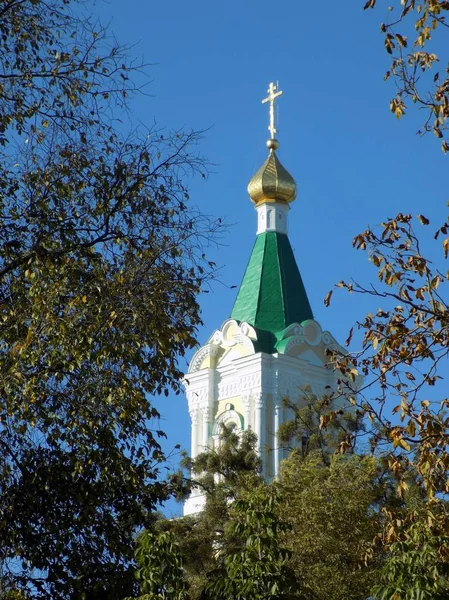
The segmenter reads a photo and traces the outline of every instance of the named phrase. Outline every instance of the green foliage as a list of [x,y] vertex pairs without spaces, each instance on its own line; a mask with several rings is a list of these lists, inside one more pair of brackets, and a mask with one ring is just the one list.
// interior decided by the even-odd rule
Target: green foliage
[[241,436],[231,427],[227,427],[223,425],[220,434],[220,441],[219,448],[209,449],[199,455],[193,460],[186,458],[183,463],[184,468],[189,469],[191,474],[191,484],[198,487],[206,493],[208,498],[217,497],[217,490],[228,500],[234,498],[236,491],[240,486],[243,479],[248,476],[256,481],[261,481],[261,462],[256,452],[256,446],[257,436],[250,430],[245,431]]
[[372,586],[378,580],[380,567],[383,561],[382,547],[373,547],[373,540],[382,526],[382,514],[379,509],[390,503],[391,485],[384,479],[375,458],[366,457],[335,455],[324,461],[321,452],[315,451],[304,457],[295,452],[282,463],[279,486],[282,501],[278,509],[282,518],[291,523],[292,527],[287,537],[291,554],[290,565],[302,587],[308,591],[308,597],[318,600],[356,600],[367,597]]
[[245,493],[255,491],[265,483],[261,474],[261,462],[256,453],[256,435],[251,431],[246,431],[240,436],[230,428],[222,427],[220,448],[210,450],[199,455],[194,461],[186,460],[184,465],[191,470],[193,493],[200,492],[205,494],[206,500],[204,509],[200,514],[174,521],[158,521],[155,526],[160,529],[167,529],[174,531],[181,548],[184,561],[184,567],[189,586],[189,594],[191,598],[198,598],[209,580],[208,573],[216,568],[216,550],[218,546],[226,553],[232,552],[234,547],[231,536],[225,536],[225,529],[230,520],[231,505]]
[[182,560],[179,546],[172,532],[160,532],[156,534],[149,531],[144,531],[137,540],[136,559],[137,564],[136,575],[140,589],[141,595],[138,596],[139,600],[183,600],[186,596],[186,585],[184,579]]
[[159,520],[154,524],[153,531],[171,531],[178,542],[190,599],[227,598],[305,598],[315,600],[358,600],[369,595],[370,588],[380,581],[380,573],[385,561],[384,545],[374,543],[386,520],[385,509],[396,509],[399,503],[393,483],[375,458],[344,454],[332,455],[328,449],[324,453],[320,446],[307,452],[293,451],[288,459],[283,461],[279,481],[266,483],[260,473],[260,462],[255,451],[255,436],[251,431],[244,432],[241,438],[231,430],[224,428],[220,447],[203,454],[189,464],[193,467],[194,487],[206,494],[206,504],[202,513],[173,521]]
[[220,446],[201,454],[194,460],[186,459],[183,465],[191,470],[190,493],[204,493],[206,497],[205,509],[199,514],[174,520],[159,519],[153,525],[151,530],[156,536],[161,532],[171,532],[178,543],[183,561],[183,567],[189,598],[198,600],[211,580],[211,574],[217,570],[218,547],[222,558],[235,552],[241,545],[241,541],[231,534],[227,528],[231,520],[230,513],[236,503],[245,494],[257,493],[258,489],[265,485],[261,472],[261,463],[256,453],[256,435],[248,430],[240,436],[230,428],[223,427]]
[[0,600],[28,600],[29,596],[21,590],[14,589],[6,589],[3,585],[0,588]]
[[208,582],[201,596],[205,600],[216,598],[223,600],[272,600],[286,598],[301,598],[294,575],[288,565],[290,554],[282,540],[285,533],[290,527],[280,519],[278,513],[279,497],[274,487],[260,486],[256,491],[247,493],[233,503],[230,510],[230,520],[224,532],[224,543],[216,546],[217,567],[208,574]]
[[14,581],[11,589],[27,589],[36,597],[57,599],[121,598],[132,590],[133,539],[137,528],[149,524],[155,505],[169,494],[168,485],[157,482],[159,465],[163,458],[157,432],[148,428],[157,414],[148,396],[181,389],[178,357],[195,344],[196,328],[201,321],[196,296],[212,273],[213,265],[204,260],[203,247],[217,226],[187,207],[188,195],[183,179],[186,172],[205,171],[193,147],[199,137],[195,133],[143,131],[124,137],[114,128],[127,95],[133,90],[131,65],[124,49],[109,43],[107,32],[83,14],[84,3],[73,0],[26,0],[1,3],[0,48],[3,70],[0,88],[0,535],[0,572]]
[[377,600],[428,600],[443,600],[449,596],[449,564],[446,556],[442,557],[442,551],[447,548],[449,539],[447,535],[435,534],[425,521],[413,523],[403,532],[400,539],[391,543],[389,547],[389,557],[383,571],[380,584],[374,587],[373,593]]

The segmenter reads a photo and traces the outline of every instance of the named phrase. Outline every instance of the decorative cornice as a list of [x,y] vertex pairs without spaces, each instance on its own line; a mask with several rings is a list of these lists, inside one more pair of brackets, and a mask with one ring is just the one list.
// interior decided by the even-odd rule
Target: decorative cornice
[[186,392],[186,394],[189,406],[196,407],[202,407],[207,404],[208,396],[208,387],[200,387],[202,388],[190,389]]
[[240,390],[243,392],[248,391],[256,387],[260,387],[262,383],[262,375],[261,371],[257,372],[253,372],[243,376],[240,380]]

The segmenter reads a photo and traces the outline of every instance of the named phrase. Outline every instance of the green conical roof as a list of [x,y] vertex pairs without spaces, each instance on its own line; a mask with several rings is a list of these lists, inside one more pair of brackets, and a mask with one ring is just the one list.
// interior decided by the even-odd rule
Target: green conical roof
[[240,288],[232,311],[231,318],[248,323],[257,329],[277,335],[293,323],[300,323],[308,319],[312,319],[313,315],[301,276],[287,235],[282,233],[272,231],[262,233],[258,235]]

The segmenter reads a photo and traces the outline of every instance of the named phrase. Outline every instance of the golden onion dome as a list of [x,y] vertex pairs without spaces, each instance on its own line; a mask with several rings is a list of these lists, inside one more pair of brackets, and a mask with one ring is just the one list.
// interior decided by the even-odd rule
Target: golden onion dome
[[279,146],[277,139],[271,139],[266,142],[270,152],[268,157],[262,166],[251,179],[248,185],[248,192],[251,199],[257,206],[266,202],[280,202],[289,203],[294,201],[296,197],[296,185],[294,179],[282,165],[279,160],[276,154],[276,150]]

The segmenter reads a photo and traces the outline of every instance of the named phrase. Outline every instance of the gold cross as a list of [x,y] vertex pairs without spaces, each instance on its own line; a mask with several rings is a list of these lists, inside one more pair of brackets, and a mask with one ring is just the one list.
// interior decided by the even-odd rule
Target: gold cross
[[263,99],[262,103],[270,102],[270,123],[268,127],[271,135],[271,139],[275,139],[275,135],[277,131],[275,127],[274,106],[275,99],[280,96],[284,92],[280,91],[276,92],[278,86],[271,82],[269,85],[267,98]]

